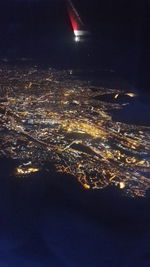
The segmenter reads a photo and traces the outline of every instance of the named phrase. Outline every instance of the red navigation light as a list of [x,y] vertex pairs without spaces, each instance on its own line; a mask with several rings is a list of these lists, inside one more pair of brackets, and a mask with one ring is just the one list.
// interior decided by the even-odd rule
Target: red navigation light
[[73,31],[77,30],[78,28],[77,22],[74,17],[71,13],[70,11],[69,13],[69,17]]

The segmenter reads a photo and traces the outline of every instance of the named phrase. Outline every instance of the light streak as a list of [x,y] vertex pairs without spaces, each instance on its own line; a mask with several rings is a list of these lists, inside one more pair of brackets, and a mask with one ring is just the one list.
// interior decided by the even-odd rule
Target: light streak
[[72,29],[75,37],[74,38],[75,42],[83,41],[83,37],[89,35],[89,31],[85,30],[85,28],[84,24],[79,15],[79,14],[73,4],[71,0],[68,0],[67,3],[67,5],[68,13],[71,24]]
[[118,93],[114,95],[114,98],[117,99],[119,95]]
[[79,15],[79,14],[73,4],[71,0],[66,1],[69,3],[67,4],[69,16],[72,26],[73,30],[77,30],[79,29],[79,25],[84,26],[84,25]]
[[15,174],[18,175],[26,175],[37,172],[40,170],[37,168],[31,168],[33,167],[28,168],[22,167],[18,167],[17,169],[16,167]]
[[136,94],[134,93],[126,93],[124,94],[130,97],[136,97]]

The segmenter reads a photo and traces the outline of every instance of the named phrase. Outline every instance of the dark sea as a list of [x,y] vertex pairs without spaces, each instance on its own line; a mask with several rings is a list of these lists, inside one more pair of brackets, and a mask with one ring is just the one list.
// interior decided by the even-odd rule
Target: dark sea
[[[52,167],[51,173],[47,173],[44,169],[31,177],[21,182],[11,175],[12,171],[18,162],[9,158],[0,158],[0,267],[118,267],[150,267],[150,195],[148,191],[145,198],[133,198],[125,195],[118,188],[108,187],[101,190],[84,190],[74,177],[64,174],[56,174]],[[52,68],[64,70],[73,70],[78,79],[89,81],[98,86],[109,88],[121,88],[138,93],[139,97],[135,104],[114,113],[114,120],[150,126],[150,100],[149,91],[144,92],[138,88],[140,53],[140,45],[137,34],[134,39],[127,34],[129,29],[126,28],[126,34],[124,38],[116,38],[117,34],[111,24],[104,24],[99,34],[96,30],[86,42],[76,43],[66,21],[59,32],[59,24],[54,31],[55,25],[45,26],[41,22],[39,28],[38,23],[32,23],[33,19],[27,20],[26,16],[15,19],[15,6],[12,12],[8,12],[12,17],[10,21],[0,26],[1,32],[0,59],[2,64],[29,66],[36,65],[40,68]]]

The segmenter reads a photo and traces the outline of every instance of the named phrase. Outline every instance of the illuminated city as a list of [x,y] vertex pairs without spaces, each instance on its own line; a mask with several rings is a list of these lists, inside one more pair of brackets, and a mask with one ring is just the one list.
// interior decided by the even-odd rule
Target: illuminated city
[[[59,71],[50,68],[42,70],[36,66],[28,68],[24,67],[20,68],[2,64],[0,67],[1,89],[0,126],[0,151],[1,157],[5,156],[20,160],[20,165],[14,171],[16,178],[23,177],[30,177],[31,173],[37,172],[43,167],[45,160],[53,163],[57,172],[67,173],[73,175],[85,189],[100,189],[110,185],[116,186],[131,196],[144,196],[146,192],[150,187],[150,163],[149,159],[150,141],[149,127],[139,126],[113,121],[111,114],[112,110],[119,110],[123,106],[128,104],[126,99],[123,103],[119,101],[119,97],[129,98],[136,97],[134,93],[127,90],[122,90],[107,88],[102,88],[92,85],[92,82],[85,81],[75,78],[73,70]],[[108,94],[111,101],[102,101],[100,97]]]

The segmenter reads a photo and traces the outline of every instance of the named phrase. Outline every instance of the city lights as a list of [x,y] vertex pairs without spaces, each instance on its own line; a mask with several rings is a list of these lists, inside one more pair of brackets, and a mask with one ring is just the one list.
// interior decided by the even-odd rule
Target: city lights
[[[73,175],[85,189],[89,190],[94,189],[100,189],[110,185],[115,186],[131,196],[144,196],[146,192],[150,187],[150,163],[149,159],[150,143],[149,127],[140,126],[119,122],[112,120],[111,110],[120,110],[123,106],[124,102],[119,102],[119,95],[127,95],[130,97],[135,97],[134,93],[117,89],[101,88],[94,86],[88,81],[81,81],[70,74],[70,70],[63,71],[59,71],[52,69],[43,70],[36,67],[26,68],[11,67],[11,73],[9,67],[1,65],[1,81],[7,88],[7,97],[1,97],[0,118],[0,155],[18,159],[21,163],[15,170],[16,177],[19,176],[27,177],[43,168],[45,160],[54,165],[57,172],[67,173]],[[113,98],[110,102],[97,100],[95,96],[103,96],[104,93]]]

